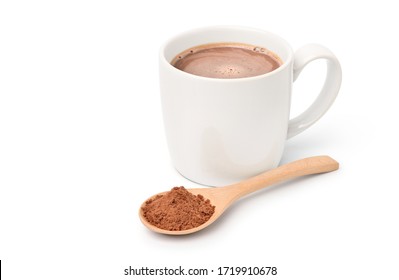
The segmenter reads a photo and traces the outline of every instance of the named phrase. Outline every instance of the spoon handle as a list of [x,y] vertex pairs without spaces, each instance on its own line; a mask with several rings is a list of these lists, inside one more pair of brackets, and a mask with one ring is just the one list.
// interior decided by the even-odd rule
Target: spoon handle
[[237,199],[248,194],[269,186],[274,184],[280,182],[302,176],[308,175],[328,172],[336,170],[339,168],[339,163],[330,157],[328,156],[315,156],[295,161],[281,166],[236,184],[229,186],[236,189]]

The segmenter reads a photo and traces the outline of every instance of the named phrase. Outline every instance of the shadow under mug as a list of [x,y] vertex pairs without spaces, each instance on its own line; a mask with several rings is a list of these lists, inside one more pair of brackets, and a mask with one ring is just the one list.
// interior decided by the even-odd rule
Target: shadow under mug
[[[303,46],[294,53],[286,41],[273,33],[245,27],[223,26],[217,26],[197,29],[186,32],[171,39],[161,48],[159,60],[161,98],[164,124],[169,151],[173,164],[179,173],[188,179],[204,185],[217,186],[232,184],[275,167],[280,163],[286,140],[300,133],[312,125],[327,111],[334,101],[339,91],[342,76],[340,63],[332,52],[321,45],[311,44]],[[265,47],[275,53],[282,59],[283,63],[280,67],[273,71],[262,75],[245,78],[229,79],[208,78],[186,73],[172,66],[170,62],[176,55],[193,46],[222,42],[235,42]],[[294,119],[289,119],[292,85],[304,67],[314,59],[324,59],[327,63],[327,72],[325,82],[318,97],[307,110]]]

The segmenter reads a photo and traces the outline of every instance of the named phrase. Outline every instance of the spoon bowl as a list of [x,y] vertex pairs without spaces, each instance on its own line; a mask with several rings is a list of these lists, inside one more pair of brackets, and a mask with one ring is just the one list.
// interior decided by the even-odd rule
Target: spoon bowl
[[[195,188],[186,190],[195,195],[201,194],[205,199],[209,199],[211,204],[215,206],[215,211],[208,221],[197,227],[186,230],[176,231],[171,231],[159,228],[149,223],[144,216],[142,208],[145,204],[145,201],[140,208],[139,212],[139,216],[143,224],[149,229],[158,233],[170,235],[181,235],[190,234],[201,230],[207,227],[217,220],[229,206],[242,197],[246,195],[277,183],[298,177],[307,175],[330,172],[339,169],[339,163],[328,156],[316,156],[295,161],[265,172],[261,174],[238,183],[222,187],[210,188]],[[154,198],[158,195],[162,195],[168,192],[162,192],[148,199]]]

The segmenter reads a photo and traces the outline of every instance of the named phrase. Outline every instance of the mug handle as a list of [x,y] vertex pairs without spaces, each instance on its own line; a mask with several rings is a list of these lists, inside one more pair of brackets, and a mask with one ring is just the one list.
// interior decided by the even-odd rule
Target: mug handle
[[304,131],[324,115],[333,103],[338,93],[341,84],[342,76],[341,66],[337,58],[329,49],[317,44],[309,44],[302,47],[295,52],[294,59],[293,80],[295,81],[306,65],[310,62],[317,59],[325,59],[327,62],[327,72],[324,86],[316,99],[308,109],[298,116],[290,120],[288,126],[287,139],[288,139]]

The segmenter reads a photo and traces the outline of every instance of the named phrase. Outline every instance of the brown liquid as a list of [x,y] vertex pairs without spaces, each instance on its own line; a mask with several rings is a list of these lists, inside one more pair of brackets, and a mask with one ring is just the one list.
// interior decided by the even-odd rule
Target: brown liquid
[[278,68],[282,63],[281,59],[275,54],[265,48],[239,43],[217,43],[198,46],[189,49],[179,54],[172,60],[171,64],[175,67],[185,72],[204,77],[225,79],[251,77],[261,75],[272,71]]

